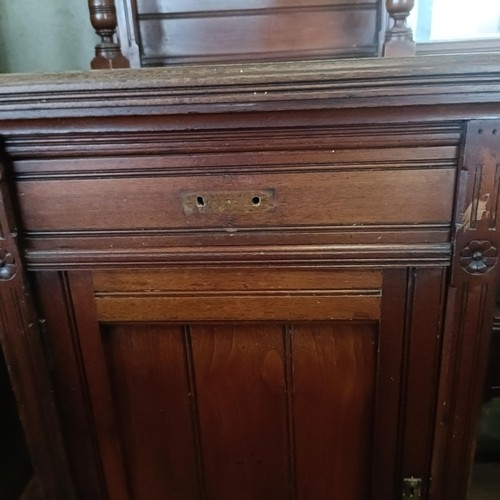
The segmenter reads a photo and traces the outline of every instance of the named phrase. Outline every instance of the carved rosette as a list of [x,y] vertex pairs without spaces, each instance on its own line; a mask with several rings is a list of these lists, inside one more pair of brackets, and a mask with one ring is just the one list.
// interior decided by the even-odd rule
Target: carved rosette
[[498,258],[498,250],[489,240],[473,240],[461,251],[460,258],[460,262],[463,269],[470,274],[481,275],[486,273],[492,269],[496,265]]
[[11,253],[7,252],[4,248],[0,252],[0,281],[11,280],[9,279],[13,278],[16,272],[16,268],[14,258]]

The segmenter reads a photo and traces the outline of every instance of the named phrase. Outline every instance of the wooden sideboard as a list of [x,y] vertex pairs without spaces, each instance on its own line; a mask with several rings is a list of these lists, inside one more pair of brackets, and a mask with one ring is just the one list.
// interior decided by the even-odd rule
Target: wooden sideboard
[[206,66],[50,75],[0,76],[0,120],[2,140],[0,308],[1,336],[35,469],[45,499],[314,500],[465,499],[498,277],[500,161],[500,57],[487,55]]

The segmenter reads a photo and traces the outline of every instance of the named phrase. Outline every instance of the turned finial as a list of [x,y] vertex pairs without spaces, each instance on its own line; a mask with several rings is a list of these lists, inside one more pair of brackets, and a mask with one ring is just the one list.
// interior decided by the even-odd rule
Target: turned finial
[[414,0],[386,0],[386,7],[390,17],[393,21],[393,26],[387,30],[384,44],[383,55],[387,57],[402,57],[415,55],[416,49],[412,31],[407,25],[407,19],[414,6]]
[[123,56],[120,46],[115,40],[117,25],[117,18],[114,0],[88,0],[91,22],[97,34],[101,37],[101,41],[95,48],[95,57],[91,63],[91,69],[97,69],[129,68],[130,64],[127,58]]

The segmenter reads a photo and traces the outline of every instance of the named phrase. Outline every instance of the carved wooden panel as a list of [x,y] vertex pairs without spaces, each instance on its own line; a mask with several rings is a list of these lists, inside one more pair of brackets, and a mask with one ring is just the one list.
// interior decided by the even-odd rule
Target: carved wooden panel
[[474,440],[480,405],[483,395],[483,382],[487,366],[491,327],[493,318],[495,290],[499,279],[498,250],[500,246],[499,219],[500,172],[500,122],[496,120],[477,120],[468,123],[461,167],[461,174],[456,211],[454,247],[454,255],[449,296],[442,378],[441,382],[438,421],[436,437],[439,452],[434,461],[434,476],[438,478],[432,487],[437,498],[465,498],[468,476],[474,451]]

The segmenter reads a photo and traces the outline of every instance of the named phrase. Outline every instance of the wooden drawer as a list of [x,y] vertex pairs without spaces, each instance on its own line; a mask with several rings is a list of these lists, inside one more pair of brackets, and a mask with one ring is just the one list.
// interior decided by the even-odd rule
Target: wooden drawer
[[163,229],[172,230],[202,230],[206,228],[263,228],[282,227],[309,228],[382,224],[386,225],[447,224],[451,221],[455,170],[451,168],[423,169],[364,170],[315,172],[212,175],[103,178],[90,180],[80,179],[27,180],[18,183],[20,204],[25,228],[30,231],[50,232],[54,231],[139,230]]

